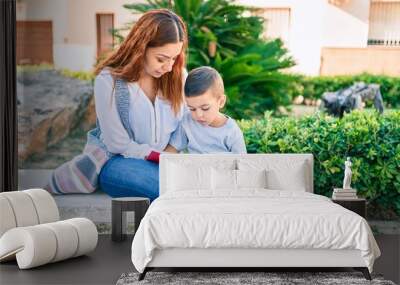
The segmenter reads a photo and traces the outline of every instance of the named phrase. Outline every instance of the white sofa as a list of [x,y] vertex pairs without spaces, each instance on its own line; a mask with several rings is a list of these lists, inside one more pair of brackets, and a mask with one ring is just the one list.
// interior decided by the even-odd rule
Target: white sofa
[[243,155],[227,154],[222,155],[162,154],[160,162],[160,197],[153,202],[142,221],[134,238],[132,246],[132,262],[140,273],[139,281],[150,269],[164,267],[235,267],[239,268],[254,267],[353,267],[361,270],[369,280],[374,260],[380,253],[367,222],[360,216],[334,203],[325,197],[313,194],[313,154],[247,154]]
[[62,221],[59,221],[59,212],[56,204],[52,196],[46,191],[42,189],[29,189],[31,190],[8,192],[0,193],[0,215],[1,219],[0,228],[0,262],[16,259],[20,269],[27,269],[77,256],[83,255],[95,249],[98,241],[98,233],[96,227],[93,222],[85,218],[75,218]]

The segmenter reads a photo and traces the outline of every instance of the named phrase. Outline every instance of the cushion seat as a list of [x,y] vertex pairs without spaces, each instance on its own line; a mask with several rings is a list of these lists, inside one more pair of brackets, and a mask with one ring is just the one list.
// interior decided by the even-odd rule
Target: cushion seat
[[5,261],[16,259],[20,269],[26,269],[86,254],[95,249],[98,239],[98,233],[96,227],[93,222],[85,218],[76,218],[60,221],[58,209],[52,196],[46,191],[42,189],[31,189],[31,190],[1,193],[0,196],[0,204],[2,221],[0,225],[0,261]]

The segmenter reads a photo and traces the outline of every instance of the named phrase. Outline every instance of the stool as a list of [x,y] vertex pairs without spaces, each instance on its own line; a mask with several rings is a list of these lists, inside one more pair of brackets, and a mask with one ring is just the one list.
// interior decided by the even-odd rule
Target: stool
[[367,214],[366,205],[366,199],[364,198],[358,198],[356,199],[332,199],[333,202],[340,205],[345,208],[354,212],[361,216],[361,217],[366,218]]
[[148,198],[140,197],[124,197],[120,198],[112,198],[112,241],[122,241],[126,239],[126,211],[134,211],[135,221],[135,233],[141,220],[144,216],[150,204],[150,200]]

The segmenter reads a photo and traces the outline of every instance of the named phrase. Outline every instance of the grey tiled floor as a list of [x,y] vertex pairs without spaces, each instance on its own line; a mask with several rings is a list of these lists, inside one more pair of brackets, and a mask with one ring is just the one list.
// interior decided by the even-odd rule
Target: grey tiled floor
[[111,235],[99,235],[99,240],[96,250],[91,253],[87,256],[83,256],[27,270],[19,270],[17,266],[16,262],[11,262],[0,264],[0,285],[29,284],[41,285],[48,284],[78,284],[82,285],[87,284],[115,284],[122,273],[135,271],[131,262],[130,255],[131,237],[120,243],[111,242]]
[[[121,274],[125,272],[130,272],[134,271],[130,258],[131,237],[120,243],[113,243],[109,235],[100,235],[98,245],[95,251],[88,255],[28,270],[19,270],[15,262],[9,262],[0,265],[0,285],[21,284],[106,284],[115,284]],[[382,252],[382,256],[375,263],[375,272],[383,274],[385,278],[393,281],[398,284],[400,280],[400,235],[377,235],[376,239]]]

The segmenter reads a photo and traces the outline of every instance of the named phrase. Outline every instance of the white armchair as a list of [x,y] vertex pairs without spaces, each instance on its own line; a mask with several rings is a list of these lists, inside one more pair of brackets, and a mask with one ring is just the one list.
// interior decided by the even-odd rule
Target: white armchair
[[0,193],[0,262],[16,259],[20,269],[26,269],[78,256],[83,255],[95,249],[98,239],[98,233],[96,227],[93,222],[85,218],[75,218],[63,221],[59,221],[59,212],[56,204],[52,196],[46,191],[42,189],[30,189],[30,190]]

